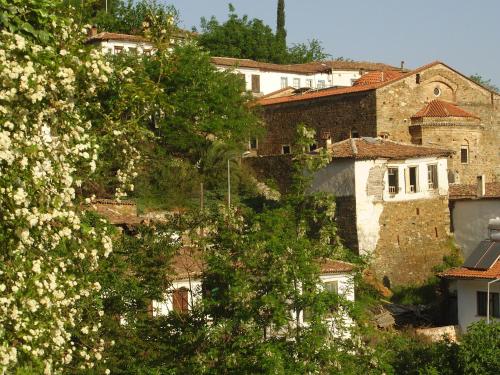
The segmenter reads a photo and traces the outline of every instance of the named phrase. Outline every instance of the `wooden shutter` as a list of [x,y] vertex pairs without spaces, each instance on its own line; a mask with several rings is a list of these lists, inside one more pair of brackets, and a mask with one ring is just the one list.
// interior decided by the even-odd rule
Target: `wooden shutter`
[[260,75],[253,75],[251,76],[252,80],[252,92],[256,93],[260,93]]
[[179,313],[184,313],[188,311],[188,289],[184,288],[180,288],[173,291],[172,302],[173,306],[173,310]]

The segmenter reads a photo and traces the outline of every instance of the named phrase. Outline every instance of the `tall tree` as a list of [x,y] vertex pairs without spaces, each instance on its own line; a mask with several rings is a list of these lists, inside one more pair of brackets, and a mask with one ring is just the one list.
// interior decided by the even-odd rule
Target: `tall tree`
[[286,52],[287,47],[286,40],[285,17],[285,0],[278,0],[277,11],[277,19],[276,34],[277,44],[278,48],[284,52]]

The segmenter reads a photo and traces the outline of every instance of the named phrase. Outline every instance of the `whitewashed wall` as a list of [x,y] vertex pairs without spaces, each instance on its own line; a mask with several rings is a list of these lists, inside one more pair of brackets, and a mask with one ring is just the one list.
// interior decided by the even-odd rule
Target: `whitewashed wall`
[[473,200],[455,201],[451,212],[452,216],[455,239],[456,243],[461,249],[466,259],[469,256],[481,240],[488,239],[488,221],[493,218],[500,217],[500,199],[480,199],[478,200]]
[[[476,292],[479,291],[487,292],[487,282],[491,280],[458,280],[456,285],[457,291],[458,320],[460,328],[464,333],[469,325],[482,319],[486,319],[486,317],[477,316],[477,309]],[[500,282],[490,285],[490,292],[495,292],[500,293]],[[494,319],[491,316],[490,319]]]
[[202,296],[201,283],[201,279],[185,279],[179,280],[173,282],[171,288],[165,293],[164,300],[160,301],[153,301],[153,316],[161,316],[168,315],[169,312],[173,311],[172,298],[172,291],[176,289],[184,288],[188,289],[188,302],[189,310],[191,310],[194,305],[200,301]]
[[99,43],[104,53],[108,53],[115,54],[115,47],[123,47],[123,52],[129,52],[131,48],[136,48],[138,54],[143,54],[144,50],[148,50],[153,51],[153,45],[149,43],[142,42],[120,41],[109,40],[107,41],[103,41]]

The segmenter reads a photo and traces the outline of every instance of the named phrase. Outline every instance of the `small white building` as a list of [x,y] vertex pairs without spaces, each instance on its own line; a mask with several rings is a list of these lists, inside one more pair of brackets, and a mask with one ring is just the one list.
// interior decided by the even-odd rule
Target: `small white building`
[[452,152],[447,150],[400,143],[378,138],[363,137],[350,139],[329,145],[328,150],[332,158],[332,162],[314,174],[311,191],[321,191],[331,193],[336,197],[337,223],[340,235],[346,246],[362,255],[371,255],[373,270],[379,279],[384,279],[387,285],[420,282],[430,276],[432,266],[440,263],[447,248],[449,229],[447,158]]
[[153,45],[142,36],[125,34],[106,32],[97,33],[97,29],[93,26],[89,33],[88,39],[86,40],[86,44],[90,44],[101,48],[103,52],[110,54],[116,54],[124,52],[148,55],[150,55],[153,51]]
[[450,280],[450,291],[455,292],[457,297],[458,323],[463,333],[472,323],[482,320],[493,320],[500,321],[500,219],[493,219],[488,226],[489,228],[489,238],[480,242],[475,249],[467,259],[462,267],[454,268],[444,272],[440,276]]

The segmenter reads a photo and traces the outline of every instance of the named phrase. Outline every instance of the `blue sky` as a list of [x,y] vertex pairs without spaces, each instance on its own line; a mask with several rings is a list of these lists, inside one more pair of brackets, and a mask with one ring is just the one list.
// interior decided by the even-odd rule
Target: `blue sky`
[[[406,68],[414,68],[438,59],[467,75],[477,73],[489,79],[498,86],[500,85],[500,0],[359,0],[355,1],[337,0],[286,0],[286,25],[288,43],[302,42],[315,38],[321,41],[326,51],[335,57],[341,56],[357,60],[385,62],[397,66],[404,60]],[[246,14],[250,17],[262,19],[274,29],[276,21],[276,0],[161,0],[175,6],[180,12],[181,26],[188,29],[194,26],[199,27],[200,18],[215,15],[220,22],[227,18],[229,1],[234,5],[239,15]]]

